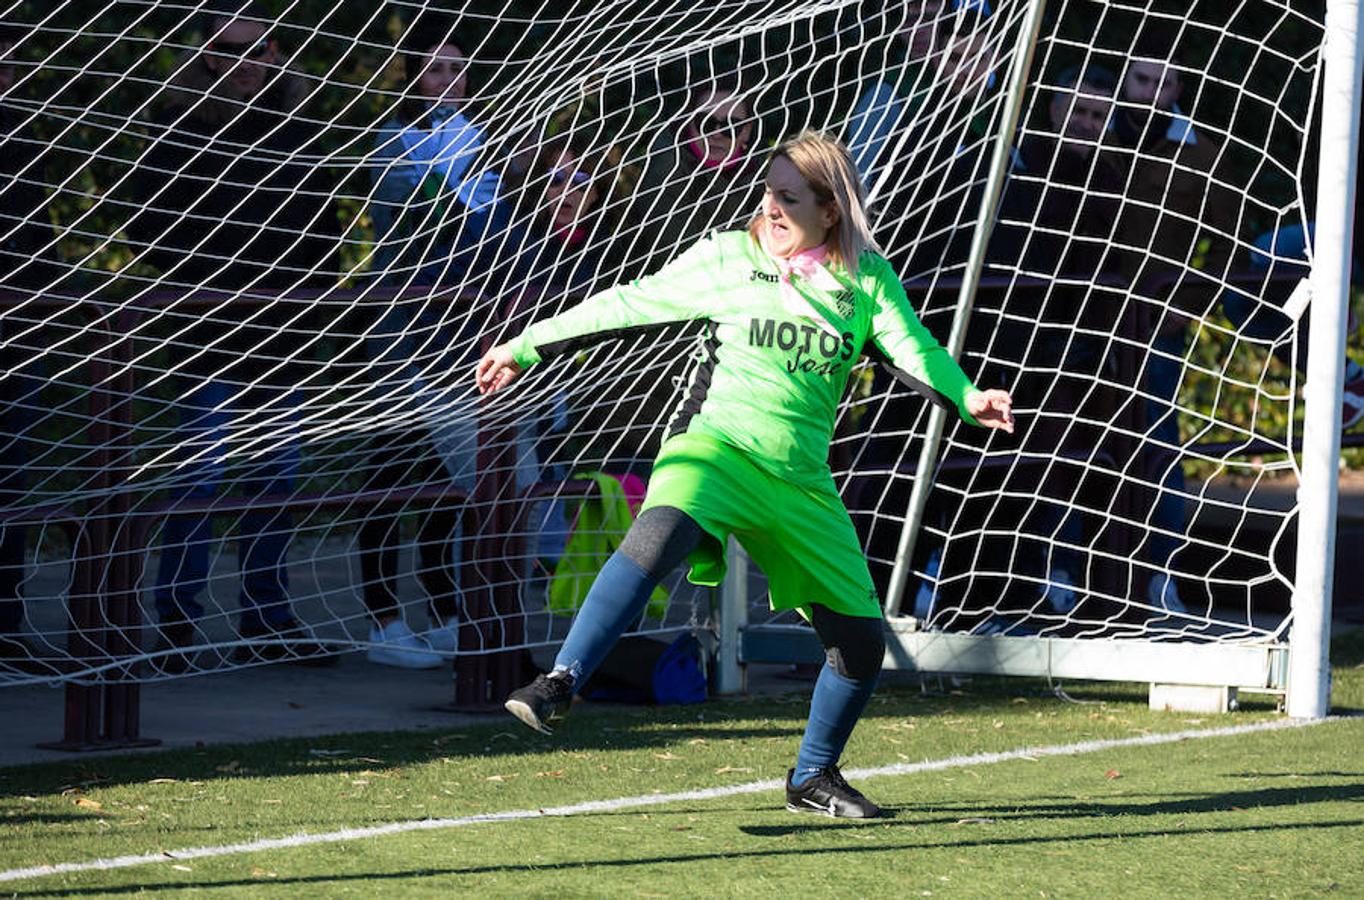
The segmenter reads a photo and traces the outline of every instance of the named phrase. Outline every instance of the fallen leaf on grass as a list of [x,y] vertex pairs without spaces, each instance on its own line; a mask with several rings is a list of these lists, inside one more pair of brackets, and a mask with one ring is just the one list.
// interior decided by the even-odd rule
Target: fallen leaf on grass
[[155,778],[146,783],[150,785],[169,784],[177,783],[177,779],[169,778]]
[[215,771],[221,773],[232,773],[237,771],[240,765],[239,760],[233,760],[225,764],[221,765],[215,767]]
[[193,872],[192,867],[180,864],[176,864],[171,866],[171,868],[177,871],[186,872]]
[[485,777],[484,781],[497,782],[504,782],[516,777],[516,773],[504,775],[499,774]]
[[98,810],[102,809],[102,805],[100,802],[83,797],[79,797],[74,802],[76,806],[93,810]]
[[742,773],[747,773],[753,771],[752,768],[746,767],[723,766],[715,770],[713,774]]
[[371,764],[385,764],[385,761],[381,759],[370,757],[362,756],[357,758],[358,761]]
[[1108,779],[1117,779],[1122,777],[1121,773],[1115,769],[1109,769],[1104,773],[1104,777]]
[[653,753],[654,758],[667,761],[679,760],[682,757],[677,756],[670,751],[661,754],[659,753]]
[[543,771],[537,773],[537,777],[563,777],[564,774],[564,770],[555,770],[553,771]]
[[278,877],[276,872],[268,871],[259,867],[253,867],[250,874],[254,877],[274,878]]
[[702,745],[707,743],[706,739],[700,738],[695,738],[688,741],[687,743],[691,745]]
[[990,818],[982,817],[966,817],[958,820],[953,824],[960,825],[993,824],[994,820]]

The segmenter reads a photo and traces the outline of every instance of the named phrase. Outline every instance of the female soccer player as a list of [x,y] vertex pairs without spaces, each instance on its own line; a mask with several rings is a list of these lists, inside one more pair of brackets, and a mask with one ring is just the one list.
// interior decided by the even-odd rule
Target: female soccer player
[[1012,432],[1011,397],[1003,390],[979,391],[915,317],[896,274],[873,247],[859,178],[847,150],[834,138],[807,131],[777,147],[768,169],[762,206],[745,231],[717,232],[701,240],[653,276],[601,292],[558,316],[533,324],[513,340],[490,350],[475,367],[476,385],[483,394],[498,391],[540,360],[640,327],[700,319],[706,322],[705,357],[680,403],[656,462],[640,515],[595,581],[549,673],[511,694],[505,707],[529,726],[546,733],[631,621],[637,619],[658,580],[687,558],[693,583],[714,585],[722,581],[726,540],[733,533],[768,577],[773,609],[798,608],[815,627],[828,656],[815,687],[806,732],[785,786],[788,809],[867,819],[881,810],[843,780],[836,763],[877,681],[885,652],[882,611],[853,525],[836,490],[827,461],[836,408],[852,369],[862,353],[893,364],[909,386],[973,423]]

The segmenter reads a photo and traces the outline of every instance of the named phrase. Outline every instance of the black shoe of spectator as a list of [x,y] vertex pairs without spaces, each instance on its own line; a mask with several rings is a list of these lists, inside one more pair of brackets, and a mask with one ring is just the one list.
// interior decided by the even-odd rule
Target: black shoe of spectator
[[242,633],[241,638],[248,642],[234,649],[230,657],[233,663],[281,662],[308,667],[327,667],[336,665],[340,648],[311,639],[307,630],[297,620],[289,620],[280,626],[253,633]]
[[61,674],[57,660],[49,659],[50,654],[19,635],[0,635],[0,674],[11,672],[33,675],[43,675],[52,676]]
[[826,766],[798,787],[791,784],[795,769],[788,770],[785,789],[787,810],[797,812],[815,813],[837,818],[876,818],[882,815],[880,808],[847,783],[836,766]]
[[153,655],[149,660],[151,667],[159,673],[172,676],[181,675],[194,668],[197,654],[189,652],[184,649],[194,645],[198,636],[197,628],[187,619],[162,623],[157,627],[158,639],[153,649]]

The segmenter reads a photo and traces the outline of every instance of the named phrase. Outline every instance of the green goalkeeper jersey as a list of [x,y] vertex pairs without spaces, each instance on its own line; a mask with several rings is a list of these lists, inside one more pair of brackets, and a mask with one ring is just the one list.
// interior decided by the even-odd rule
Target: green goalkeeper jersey
[[672,417],[668,434],[695,433],[713,436],[749,454],[755,463],[779,477],[808,484],[829,479],[828,452],[838,405],[854,366],[864,353],[895,368],[897,377],[919,393],[975,424],[964,404],[974,387],[958,365],[918,320],[891,265],[877,253],[865,252],[856,277],[832,265],[817,279],[791,275],[790,284],[804,302],[796,306],[782,287],[779,265],[744,231],[711,233],[651,276],[602,291],[557,316],[531,325],[509,344],[517,363],[524,367],[595,342],[670,323],[704,321],[703,352]]

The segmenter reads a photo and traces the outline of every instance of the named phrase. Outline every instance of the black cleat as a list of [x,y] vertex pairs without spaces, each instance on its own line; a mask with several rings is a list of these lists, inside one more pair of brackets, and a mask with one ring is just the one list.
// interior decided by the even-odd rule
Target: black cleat
[[528,726],[544,734],[553,734],[548,724],[550,720],[563,718],[567,713],[573,697],[573,681],[565,674],[537,675],[533,682],[511,693],[504,705],[507,710]]
[[882,815],[881,809],[847,783],[836,766],[826,766],[798,787],[791,785],[794,769],[788,770],[785,789],[786,795],[786,807],[789,811],[821,814],[834,818],[876,818]]

